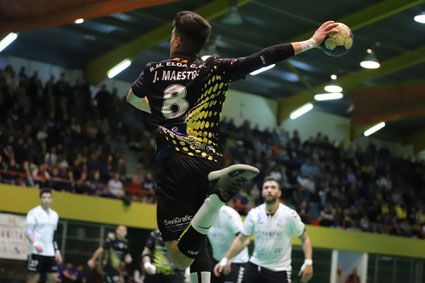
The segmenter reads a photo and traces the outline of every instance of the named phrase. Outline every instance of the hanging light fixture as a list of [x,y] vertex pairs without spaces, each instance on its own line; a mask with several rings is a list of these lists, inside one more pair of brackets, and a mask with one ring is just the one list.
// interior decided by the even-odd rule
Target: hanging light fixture
[[380,66],[380,64],[372,49],[368,48],[370,49],[367,49],[367,54],[364,60],[360,62],[360,66],[366,69],[378,69]]
[[414,20],[419,23],[424,24],[425,24],[425,6],[422,6],[422,8],[419,14],[414,17]]
[[238,25],[243,23],[243,19],[242,18],[238,11],[237,2],[237,0],[231,0],[230,3],[229,13],[223,18],[222,22],[226,24],[233,25]]

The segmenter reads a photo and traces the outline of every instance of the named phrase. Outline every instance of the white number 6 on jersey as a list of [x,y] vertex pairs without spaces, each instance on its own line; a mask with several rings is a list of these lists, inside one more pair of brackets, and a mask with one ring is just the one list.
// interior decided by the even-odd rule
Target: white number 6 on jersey
[[168,119],[172,119],[177,118],[184,114],[189,107],[188,101],[184,99],[186,97],[187,91],[185,86],[178,84],[173,84],[169,86],[164,90],[164,98],[163,96],[164,101],[162,106],[161,111],[164,117]]

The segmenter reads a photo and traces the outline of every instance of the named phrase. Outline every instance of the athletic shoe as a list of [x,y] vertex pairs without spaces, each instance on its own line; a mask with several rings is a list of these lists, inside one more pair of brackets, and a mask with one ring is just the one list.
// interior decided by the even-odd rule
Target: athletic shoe
[[210,172],[208,175],[208,179],[212,184],[212,193],[216,193],[223,202],[227,202],[237,194],[237,193],[248,180],[253,178],[258,175],[260,171],[255,167],[249,165],[241,164],[235,164],[220,170]]

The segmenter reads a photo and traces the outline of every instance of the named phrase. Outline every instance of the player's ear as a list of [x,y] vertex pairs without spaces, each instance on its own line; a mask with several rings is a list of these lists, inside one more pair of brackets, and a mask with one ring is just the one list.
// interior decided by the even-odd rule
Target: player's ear
[[180,47],[182,43],[181,41],[181,37],[179,36],[177,37],[176,37],[175,41],[176,47]]

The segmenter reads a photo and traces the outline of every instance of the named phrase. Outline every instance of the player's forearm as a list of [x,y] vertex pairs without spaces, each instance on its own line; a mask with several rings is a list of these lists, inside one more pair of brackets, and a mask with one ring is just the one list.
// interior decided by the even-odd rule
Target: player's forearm
[[151,263],[151,259],[152,251],[146,247],[145,247],[142,253],[142,260],[144,265],[147,262]]
[[97,259],[98,256],[103,252],[103,248],[101,247],[99,247],[95,252],[91,258],[90,260],[94,260]]
[[300,42],[294,42],[290,44],[292,45],[294,50],[294,54],[296,55],[303,52],[313,48],[316,48],[317,46],[317,45],[316,41],[312,38],[311,39]]
[[303,249],[305,257],[305,259],[307,259],[311,260],[312,258],[312,245],[309,237],[307,236],[309,235],[305,235],[305,236],[302,241],[303,243]]
[[228,251],[225,256],[229,261],[231,259],[240,253],[245,247],[249,245],[250,241],[248,237],[244,236],[243,234],[239,234],[234,240]]
[[34,236],[29,236],[28,238],[32,245],[33,244],[36,242],[36,241]]

